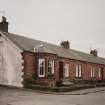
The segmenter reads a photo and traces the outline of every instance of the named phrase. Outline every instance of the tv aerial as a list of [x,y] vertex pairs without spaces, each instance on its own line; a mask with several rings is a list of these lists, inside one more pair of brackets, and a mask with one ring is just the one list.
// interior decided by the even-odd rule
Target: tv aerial
[[1,17],[6,17],[5,14],[6,16],[6,12],[5,11],[1,11],[0,9],[0,19],[1,21]]

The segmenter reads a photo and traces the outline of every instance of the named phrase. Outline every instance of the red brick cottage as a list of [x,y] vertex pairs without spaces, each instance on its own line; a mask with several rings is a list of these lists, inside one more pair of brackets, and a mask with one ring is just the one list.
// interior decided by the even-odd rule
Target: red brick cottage
[[105,58],[98,57],[97,52],[96,50],[92,50],[89,54],[75,50],[71,49],[69,41],[65,41],[61,42],[61,46],[59,46],[41,41],[28,38],[14,34],[8,32],[8,22],[7,22],[5,17],[3,17],[3,19],[1,23],[0,22],[0,27],[1,31],[0,32],[0,84],[21,87],[24,85],[22,84],[24,80],[32,80],[34,79],[38,84],[43,85],[50,86],[55,85],[57,81],[62,80],[66,80],[70,81],[75,80],[104,80],[105,78]]

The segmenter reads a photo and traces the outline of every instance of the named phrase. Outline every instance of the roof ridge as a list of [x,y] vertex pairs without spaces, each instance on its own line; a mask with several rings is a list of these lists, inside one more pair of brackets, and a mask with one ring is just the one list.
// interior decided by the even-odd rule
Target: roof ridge
[[73,59],[78,60],[92,62],[94,63],[105,64],[105,58],[101,57],[97,56],[99,57],[95,57],[90,54],[89,54],[85,52],[73,49],[66,49],[61,46],[58,46],[58,45],[43,41],[34,39],[27,37],[19,35],[13,33],[9,33],[3,32],[4,34],[5,35],[11,40],[18,46],[24,50],[25,51],[29,51],[34,52],[34,47],[39,45],[40,44],[44,44],[45,47],[46,45],[45,52],[52,53],[52,54],[55,53],[59,56],[61,57]]

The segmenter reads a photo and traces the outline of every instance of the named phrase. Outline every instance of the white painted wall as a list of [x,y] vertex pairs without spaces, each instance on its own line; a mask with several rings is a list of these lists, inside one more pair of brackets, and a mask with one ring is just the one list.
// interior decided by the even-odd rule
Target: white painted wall
[[23,67],[22,64],[23,62],[21,53],[22,51],[16,46],[7,38],[3,35],[3,36],[0,37],[0,84],[8,85],[13,86],[21,87],[23,86],[22,83],[23,79],[22,78],[23,73],[22,71]]

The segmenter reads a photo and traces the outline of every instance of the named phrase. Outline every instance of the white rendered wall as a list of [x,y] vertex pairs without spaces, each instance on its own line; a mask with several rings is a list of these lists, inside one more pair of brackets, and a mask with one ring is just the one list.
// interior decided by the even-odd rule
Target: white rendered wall
[[22,59],[21,50],[20,50],[9,40],[4,36],[1,36],[0,39],[0,84],[14,86],[20,87],[24,86],[22,84],[23,79],[22,78],[23,73],[22,71],[23,67],[22,65],[23,61]]

